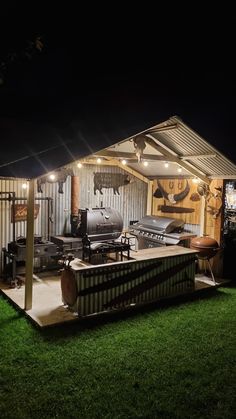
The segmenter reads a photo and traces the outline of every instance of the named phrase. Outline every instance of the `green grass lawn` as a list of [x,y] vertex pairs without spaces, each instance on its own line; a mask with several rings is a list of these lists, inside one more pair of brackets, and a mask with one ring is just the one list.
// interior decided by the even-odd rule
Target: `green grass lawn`
[[26,418],[172,418],[216,418],[223,419],[236,417],[235,393],[236,389],[236,287],[220,288],[205,298],[160,308],[151,307],[109,318],[105,317],[101,321],[93,320],[39,331],[20,313],[13,308],[7,301],[0,296],[0,418]]

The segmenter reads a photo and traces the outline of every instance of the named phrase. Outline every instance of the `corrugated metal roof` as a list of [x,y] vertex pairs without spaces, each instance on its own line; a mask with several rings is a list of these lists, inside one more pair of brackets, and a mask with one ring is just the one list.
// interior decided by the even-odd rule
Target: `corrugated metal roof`
[[[152,128],[152,137],[154,138],[178,155],[178,157],[187,163],[198,169],[208,177],[223,177],[225,178],[235,176],[236,178],[236,165],[228,159],[220,152],[206,141],[197,133],[189,127],[178,117],[174,116],[163,123],[156,126],[158,132],[154,132],[155,127]],[[172,126],[176,123],[176,128],[166,129],[167,128]],[[164,131],[159,131],[159,127],[165,127]]]

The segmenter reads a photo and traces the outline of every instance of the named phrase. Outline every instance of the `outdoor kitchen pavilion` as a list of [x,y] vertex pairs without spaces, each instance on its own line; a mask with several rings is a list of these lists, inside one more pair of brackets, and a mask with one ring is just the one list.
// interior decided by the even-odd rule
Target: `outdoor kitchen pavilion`
[[[223,184],[224,179],[236,179],[236,166],[192,130],[177,117],[173,117],[155,126],[138,132],[129,132],[128,137],[113,144],[112,139],[109,147],[102,148],[102,141],[96,143],[92,152],[86,143],[81,153],[81,143],[72,142],[65,146],[54,146],[43,154],[40,150],[40,161],[37,155],[27,157],[22,155],[23,163],[21,157],[11,159],[12,163],[2,165],[0,172],[3,182],[7,179],[13,179],[13,173],[16,179],[28,179],[29,187],[27,202],[26,276],[25,285],[24,309],[28,312],[32,307],[33,271],[34,249],[34,206],[36,186],[36,181],[45,176],[45,166],[48,172],[59,169],[58,160],[61,168],[67,164],[66,168],[76,167],[76,175],[81,177],[81,172],[78,166],[83,164],[83,168],[99,165],[107,170],[114,167],[138,180],[146,185],[145,203],[143,202],[144,215],[171,216],[178,219],[183,218],[187,225],[199,225],[195,235],[208,234],[221,243],[221,228],[222,224],[221,215]],[[102,203],[106,207],[106,194],[97,193],[96,203]],[[187,196],[180,200],[181,191],[189,188]],[[6,246],[8,240],[2,241],[2,247]],[[120,197],[116,195],[116,205]],[[103,161],[97,164],[97,158]],[[82,207],[91,206],[85,203]],[[127,227],[128,219],[124,221]],[[216,272],[219,265],[219,260],[216,267]],[[2,188],[2,193],[7,190]],[[162,196],[158,195],[162,190]],[[198,197],[196,191],[198,186]],[[130,200],[134,206],[134,201]]]

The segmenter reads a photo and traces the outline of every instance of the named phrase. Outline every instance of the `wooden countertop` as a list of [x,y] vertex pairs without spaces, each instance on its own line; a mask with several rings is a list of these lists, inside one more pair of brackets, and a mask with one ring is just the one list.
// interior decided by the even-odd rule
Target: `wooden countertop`
[[144,249],[136,251],[131,251],[130,254],[131,260],[126,260],[99,265],[93,265],[83,261],[81,259],[75,258],[71,263],[71,267],[74,271],[78,271],[84,269],[102,267],[109,265],[116,265],[125,263],[130,262],[128,263],[133,263],[136,261],[151,259],[157,259],[162,258],[173,257],[177,255],[194,254],[198,254],[198,251],[176,245],[169,246],[163,246],[154,248]]
[[173,245],[169,246],[164,246],[153,248],[143,249],[136,251],[131,251],[131,257],[135,259],[136,260],[142,260],[159,258],[168,257],[179,255],[183,255],[192,253],[192,254],[196,253],[197,255],[198,251],[188,248],[181,246],[176,245]]

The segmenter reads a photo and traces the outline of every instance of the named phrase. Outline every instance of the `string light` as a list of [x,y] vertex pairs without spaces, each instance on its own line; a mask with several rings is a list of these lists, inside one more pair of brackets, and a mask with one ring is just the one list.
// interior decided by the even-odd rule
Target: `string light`
[[128,162],[124,159],[121,161],[122,165],[126,165],[127,163]]
[[180,174],[182,172],[182,168],[180,167],[179,166],[177,170]]
[[22,185],[22,189],[27,189],[28,188],[28,184],[27,183],[23,183]]
[[101,158],[97,158],[97,160],[96,160],[98,164],[101,164],[102,161]]
[[54,181],[56,177],[55,174],[51,174],[50,176],[49,174],[49,179],[53,181]]
[[146,168],[148,166],[148,162],[146,161],[144,161],[143,164]]
[[169,163],[167,162],[165,162],[164,165],[165,168],[168,168],[169,167]]
[[81,162],[80,161],[77,165],[77,166],[80,170],[83,166]]

